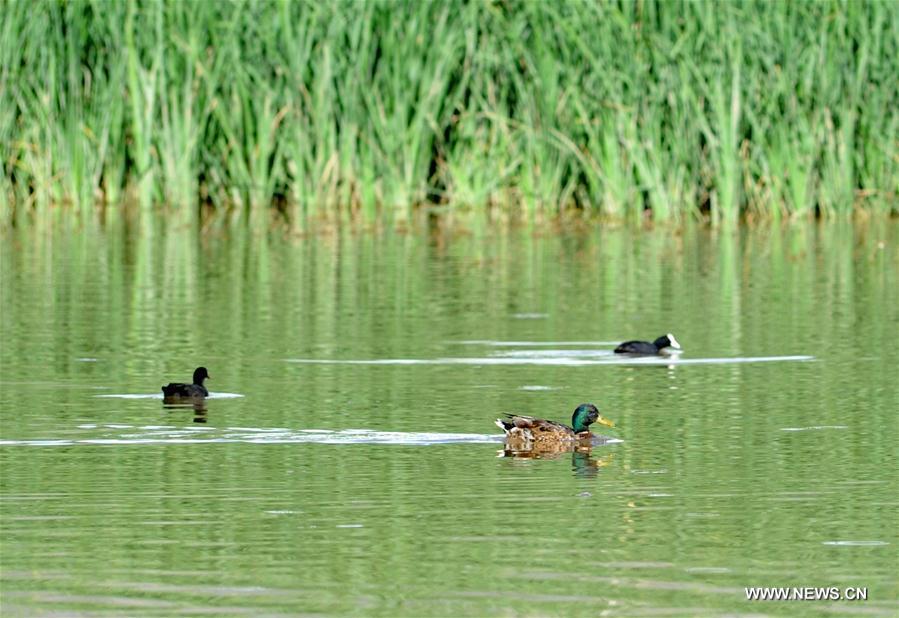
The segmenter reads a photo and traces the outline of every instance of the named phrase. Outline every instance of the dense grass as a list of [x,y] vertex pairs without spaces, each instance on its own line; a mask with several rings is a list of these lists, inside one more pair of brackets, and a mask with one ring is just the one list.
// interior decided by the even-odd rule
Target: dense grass
[[118,209],[130,197],[146,212],[166,207],[190,220],[205,206],[263,219],[275,206],[294,221],[312,215],[404,218],[424,203],[481,211],[494,206],[543,217],[576,208],[614,218],[678,219],[706,212],[716,221],[734,221],[741,212],[776,217],[817,212],[828,215],[860,208],[880,212],[899,210],[899,2],[754,2],[302,1],[187,2],[79,0],[47,1],[1,0],[0,13],[0,135],[4,216],[68,204],[75,210]]

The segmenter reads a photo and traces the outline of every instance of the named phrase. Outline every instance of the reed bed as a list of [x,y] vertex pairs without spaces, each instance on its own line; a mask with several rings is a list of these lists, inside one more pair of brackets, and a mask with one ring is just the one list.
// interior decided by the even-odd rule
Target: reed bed
[[882,1],[772,2],[665,1],[378,1],[254,0],[214,2],[70,0],[0,1],[0,187],[3,216],[56,209],[84,213],[135,203],[142,212],[164,211],[191,221],[210,209],[262,221],[275,211],[294,221],[315,216],[402,220],[424,206],[439,212],[507,210],[521,216],[547,217],[574,210],[616,219],[680,220],[697,216],[730,223],[745,215],[773,218],[854,211],[896,213],[899,155],[899,3]]

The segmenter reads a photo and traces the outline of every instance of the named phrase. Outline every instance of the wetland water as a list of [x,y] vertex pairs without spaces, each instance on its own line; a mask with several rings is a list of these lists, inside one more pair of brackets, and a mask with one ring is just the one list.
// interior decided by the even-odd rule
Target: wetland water
[[[342,235],[302,238],[167,228],[160,222],[151,230],[111,224],[105,229],[7,230],[2,238],[0,506],[3,616],[346,615],[412,616],[895,615],[899,612],[899,387],[899,224],[891,223],[744,230],[734,237],[700,229],[561,233]],[[612,439],[591,451],[543,459],[505,459],[493,419],[508,410],[568,421],[576,404],[593,401],[617,426],[600,432]],[[867,602],[749,602],[746,586],[867,586]],[[162,407],[160,384],[186,380],[198,364],[208,366],[213,394],[202,410]],[[655,336],[674,331],[685,352],[674,362],[621,360],[610,354],[615,342]]]

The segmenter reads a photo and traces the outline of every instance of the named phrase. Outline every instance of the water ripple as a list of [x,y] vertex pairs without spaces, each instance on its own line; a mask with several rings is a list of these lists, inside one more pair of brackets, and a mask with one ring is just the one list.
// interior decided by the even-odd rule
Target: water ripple
[[0,440],[0,446],[52,446],[212,443],[233,443],[237,442],[271,444],[300,443],[335,444],[367,444],[416,445],[420,446],[457,443],[495,443],[503,441],[501,435],[429,432],[392,432],[367,429],[348,429],[336,431],[316,429],[294,430],[279,428],[231,428],[215,429],[207,427],[192,427],[178,428],[163,426],[145,426],[137,427],[117,425],[80,426],[85,429],[113,430],[99,436],[76,439],[46,439]]
[[585,345],[586,346],[616,346],[621,341],[515,341],[485,340],[460,340],[458,341],[447,341],[448,344],[461,345],[479,345],[503,347],[556,346]]
[[[162,392],[149,394],[144,393],[132,394],[127,393],[121,394],[107,394],[95,395],[95,397],[100,398],[136,399],[163,399]],[[211,392],[204,399],[226,399],[241,398],[245,396],[237,393],[217,392]]]
[[821,425],[819,426],[797,427],[791,427],[781,428],[781,431],[797,432],[804,431],[816,430],[837,429],[841,430],[849,427],[845,425]]
[[454,357],[430,359],[330,359],[292,358],[282,359],[286,362],[305,364],[368,365],[527,365],[560,366],[629,365],[668,366],[683,365],[701,365],[808,361],[815,360],[814,356],[802,355],[749,357],[680,359],[675,357],[623,357],[609,354],[596,358],[585,358],[561,354],[565,351],[549,350],[544,355],[532,356],[478,357]]

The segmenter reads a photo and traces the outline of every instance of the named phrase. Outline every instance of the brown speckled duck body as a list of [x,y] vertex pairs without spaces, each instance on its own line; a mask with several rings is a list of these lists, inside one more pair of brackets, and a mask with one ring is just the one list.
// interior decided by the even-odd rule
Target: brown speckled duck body
[[581,446],[592,446],[594,436],[589,430],[589,426],[595,422],[612,427],[614,423],[602,417],[595,405],[585,403],[577,407],[573,414],[571,427],[557,422],[523,415],[507,414],[505,419],[497,419],[496,424],[506,432],[506,445],[515,450],[539,449],[544,450],[565,450]]

